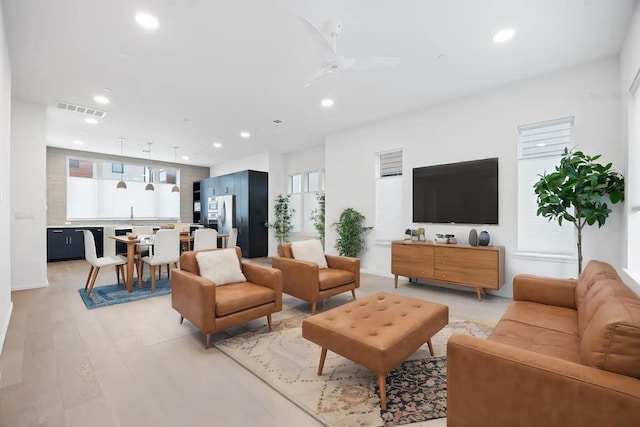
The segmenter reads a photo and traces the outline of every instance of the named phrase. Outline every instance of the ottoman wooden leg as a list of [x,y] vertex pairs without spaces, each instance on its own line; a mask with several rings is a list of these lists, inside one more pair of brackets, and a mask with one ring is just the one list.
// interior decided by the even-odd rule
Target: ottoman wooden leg
[[317,375],[321,375],[322,373],[325,360],[327,352],[327,348],[322,347],[321,355],[318,370]]
[[380,393],[381,408],[386,410],[386,376],[387,375],[378,373],[377,376]]
[[434,352],[431,340],[431,337],[427,342],[428,346],[431,356],[434,356]]

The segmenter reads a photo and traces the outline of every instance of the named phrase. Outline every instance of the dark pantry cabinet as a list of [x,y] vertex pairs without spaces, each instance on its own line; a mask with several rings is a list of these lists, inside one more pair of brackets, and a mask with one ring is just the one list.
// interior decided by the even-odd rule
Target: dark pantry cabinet
[[241,249],[244,257],[251,258],[268,256],[268,231],[265,225],[268,219],[268,173],[259,171],[246,170],[239,172],[206,179],[200,182],[200,191],[202,207],[201,222],[205,225],[206,211],[206,199],[210,197],[228,194],[233,194],[235,198],[234,227],[238,229],[238,237],[237,244]]

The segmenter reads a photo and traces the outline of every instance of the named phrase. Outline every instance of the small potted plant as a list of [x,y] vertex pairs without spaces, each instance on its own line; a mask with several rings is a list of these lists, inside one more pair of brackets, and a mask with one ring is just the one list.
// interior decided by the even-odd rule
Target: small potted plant
[[292,220],[293,213],[295,212],[290,206],[290,195],[285,195],[279,194],[276,199],[274,206],[274,222],[270,224],[265,222],[265,227],[272,228],[275,237],[279,245],[286,242],[289,235],[293,227]]
[[312,211],[311,219],[314,227],[320,236],[320,240],[324,249],[325,241],[325,192],[317,192],[316,195],[316,199],[318,203],[318,207]]
[[450,244],[457,243],[454,234],[450,234],[446,233],[446,234],[439,233],[437,234],[436,235],[436,242],[439,243],[443,243]]
[[365,248],[365,243],[364,234],[374,227],[366,227],[362,225],[364,223],[365,217],[353,208],[344,209],[339,218],[333,225],[336,229],[338,236],[335,246],[338,251],[340,256],[353,257],[357,257]]

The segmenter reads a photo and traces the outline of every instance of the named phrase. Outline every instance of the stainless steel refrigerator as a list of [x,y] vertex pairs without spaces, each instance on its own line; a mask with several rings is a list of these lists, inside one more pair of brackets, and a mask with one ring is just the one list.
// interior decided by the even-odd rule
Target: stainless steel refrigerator
[[219,234],[230,234],[231,229],[235,227],[235,214],[234,195],[223,195],[225,196],[209,197],[208,202],[208,212],[207,217],[210,226],[215,226]]

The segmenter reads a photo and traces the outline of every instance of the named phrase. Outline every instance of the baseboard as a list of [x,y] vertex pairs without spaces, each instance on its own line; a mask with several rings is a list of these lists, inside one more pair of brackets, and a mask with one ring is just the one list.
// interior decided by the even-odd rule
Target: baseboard
[[0,319],[0,354],[2,354],[2,351],[8,330],[13,308],[13,303],[11,300],[9,304],[9,309],[7,315],[5,319]]
[[11,289],[12,293],[14,291],[19,291],[32,289],[36,289],[46,287],[50,286],[49,285],[48,281],[42,284],[33,284],[25,285],[17,287],[12,287]]
[[364,273],[378,276],[390,278],[394,278],[394,275],[389,273],[384,273],[379,271],[366,269],[361,269],[361,273]]

